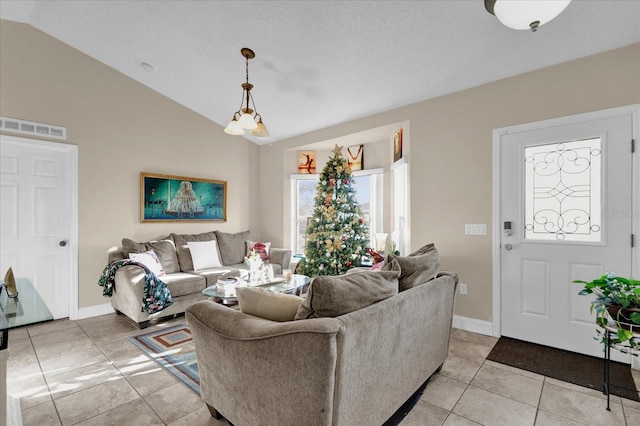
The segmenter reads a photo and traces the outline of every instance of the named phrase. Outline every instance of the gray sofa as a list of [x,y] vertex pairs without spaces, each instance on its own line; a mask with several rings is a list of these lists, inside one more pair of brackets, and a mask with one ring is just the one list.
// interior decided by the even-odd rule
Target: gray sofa
[[[145,282],[145,274],[142,268],[132,265],[127,265],[118,269],[115,275],[115,282],[113,294],[110,299],[113,307],[117,313],[125,315],[135,322],[139,328],[147,328],[150,319],[182,313],[192,304],[199,300],[206,299],[201,293],[205,288],[215,284],[219,277],[225,275],[237,275],[239,270],[248,268],[243,262],[246,253],[247,241],[251,240],[249,231],[234,234],[216,231],[197,234],[173,234],[153,241],[135,242],[126,238],[122,240],[122,250],[109,252],[108,262],[128,258],[130,253],[140,253],[151,250],[155,252],[166,274],[158,278],[167,284],[172,296],[173,305],[153,315],[142,312],[141,304]],[[188,245],[188,241],[210,241],[217,240],[218,257],[221,261],[222,267],[211,268],[195,271]],[[283,269],[289,268],[292,250],[280,248],[269,248],[270,262],[276,274],[280,274]]]
[[253,316],[207,301],[198,302],[187,308],[186,317],[193,334],[201,379],[201,396],[215,417],[223,416],[237,426],[280,425],[382,425],[442,366],[448,353],[457,275],[450,272],[441,272],[436,277],[371,305],[336,317],[313,318],[284,322],[275,322]]

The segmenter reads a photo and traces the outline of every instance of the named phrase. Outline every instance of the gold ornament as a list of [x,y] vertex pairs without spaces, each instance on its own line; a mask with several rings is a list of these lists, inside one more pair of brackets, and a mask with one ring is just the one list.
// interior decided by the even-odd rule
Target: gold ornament
[[343,147],[336,144],[335,143],[335,147],[332,151],[335,157],[340,157],[342,156],[342,152]]

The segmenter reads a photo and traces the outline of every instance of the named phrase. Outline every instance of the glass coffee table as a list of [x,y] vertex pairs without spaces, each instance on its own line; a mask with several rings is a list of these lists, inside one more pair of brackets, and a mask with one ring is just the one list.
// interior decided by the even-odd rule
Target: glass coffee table
[[[309,284],[311,280],[310,277],[304,275],[294,274],[290,280],[285,280],[282,276],[278,276],[271,282],[253,286],[275,292],[295,294],[299,294],[304,287]],[[203,290],[202,294],[224,304],[232,304],[237,303],[237,297],[235,292],[226,292],[219,291],[217,285],[213,285]]]

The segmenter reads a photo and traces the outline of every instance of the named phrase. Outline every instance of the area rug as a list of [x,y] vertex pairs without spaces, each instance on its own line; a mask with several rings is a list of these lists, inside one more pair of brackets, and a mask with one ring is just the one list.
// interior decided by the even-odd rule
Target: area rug
[[[496,362],[532,372],[599,391],[603,391],[603,359],[505,337],[500,337],[487,359]],[[611,361],[611,385],[611,393],[631,400],[640,401],[636,387],[628,364]]]
[[200,379],[195,351],[195,347],[193,342],[191,332],[186,323],[180,325],[174,326],[140,335],[128,338],[131,342],[140,348],[143,352],[181,380],[199,395],[200,393]]

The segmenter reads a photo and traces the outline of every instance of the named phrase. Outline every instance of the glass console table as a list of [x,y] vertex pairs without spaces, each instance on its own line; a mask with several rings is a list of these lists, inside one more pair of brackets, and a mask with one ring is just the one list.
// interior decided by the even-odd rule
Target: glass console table
[[8,335],[9,329],[53,320],[53,316],[33,285],[29,279],[23,278],[17,278],[16,283],[17,297],[9,297],[7,290],[4,287],[0,293],[0,375],[2,378],[0,381],[0,426],[5,426],[7,419],[7,408],[6,367],[9,354],[8,347]]
[[0,342],[0,350],[6,349],[8,344],[8,330],[12,328],[53,320],[53,316],[33,285],[29,279],[25,278],[16,278],[16,285],[18,294],[15,298],[9,297],[5,288],[0,294],[0,328],[2,335]]

